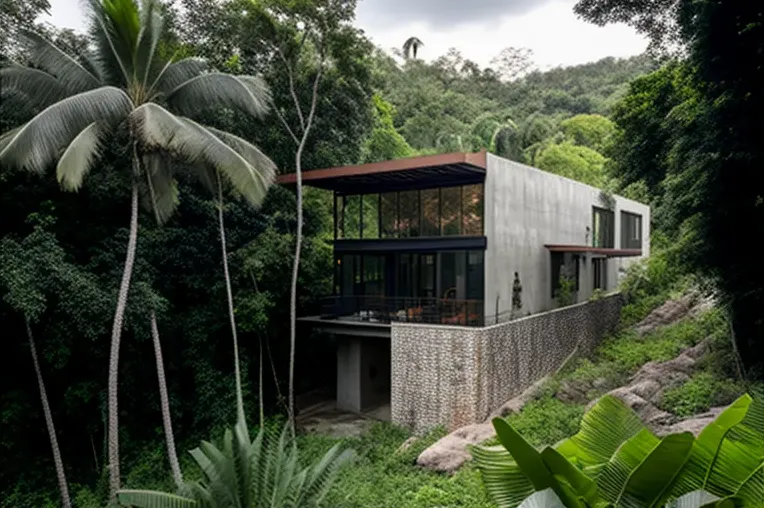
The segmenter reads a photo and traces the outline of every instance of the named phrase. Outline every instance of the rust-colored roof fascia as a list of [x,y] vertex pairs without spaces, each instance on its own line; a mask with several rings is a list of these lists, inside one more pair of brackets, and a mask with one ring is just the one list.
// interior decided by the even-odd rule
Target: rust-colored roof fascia
[[623,257],[642,256],[642,249],[626,249],[604,248],[581,245],[558,245],[548,244],[544,247],[553,252],[586,253],[597,254],[614,257]]
[[[486,151],[475,153],[460,152],[416,157],[366,164],[305,171],[301,174],[303,183],[329,179],[384,173],[439,166],[458,164],[468,164],[485,169],[487,165]],[[296,183],[296,173],[290,173],[278,177],[276,183],[287,185]]]

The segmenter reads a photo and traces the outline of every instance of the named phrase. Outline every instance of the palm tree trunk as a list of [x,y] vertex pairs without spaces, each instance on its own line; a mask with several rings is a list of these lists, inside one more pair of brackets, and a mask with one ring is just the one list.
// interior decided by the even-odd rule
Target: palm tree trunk
[[62,502],[63,508],[71,508],[71,503],[61,455],[57,440],[51,411],[49,405],[45,388],[37,355],[36,348],[29,320],[27,318],[26,323],[26,328],[32,357],[37,378],[43,410],[52,450],[53,456]]
[[216,175],[218,188],[218,212],[221,247],[223,262],[224,275],[226,287],[229,314],[233,343],[235,367],[236,399],[237,407],[237,422],[244,422],[245,418],[243,406],[243,395],[240,368],[237,333],[231,285],[227,259],[227,253],[223,209],[223,198],[222,185],[219,172],[216,171]]
[[152,308],[150,316],[151,324],[151,331],[155,354],[159,388],[161,410],[168,454],[172,475],[177,487],[180,488],[183,484],[183,480],[177,455],[172,427],[170,407],[167,389],[162,353],[155,312]]
[[138,227],[138,185],[139,161],[137,155],[137,147],[133,145],[133,168],[134,172],[132,188],[130,230],[126,256],[113,324],[108,379],[108,450],[110,483],[110,498],[112,502],[116,502],[116,493],[120,486],[119,439],[118,430],[118,374],[120,339],[135,257]]
[[259,345],[259,378],[258,382],[259,390],[258,397],[259,395],[259,411],[260,429],[264,428],[264,402],[263,395],[264,397],[263,382],[263,358],[262,335],[258,333]]

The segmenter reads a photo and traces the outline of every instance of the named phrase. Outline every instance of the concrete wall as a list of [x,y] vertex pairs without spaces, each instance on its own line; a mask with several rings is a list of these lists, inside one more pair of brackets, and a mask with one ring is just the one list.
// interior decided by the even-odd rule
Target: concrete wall
[[393,323],[391,330],[392,351],[391,406],[393,422],[421,432],[438,425],[444,425],[450,430],[466,425],[483,421],[504,403],[544,376],[555,371],[574,350],[587,355],[617,323],[621,306],[620,293],[599,300],[575,305],[484,328],[455,327]]
[[[586,229],[592,227],[592,206],[603,207],[599,189],[544,171],[488,154],[485,190],[485,230],[488,241],[485,262],[485,302],[487,315],[495,315],[497,296],[499,300],[499,313],[507,313],[511,308],[512,287],[515,270],[519,273],[523,288],[523,302],[522,315],[548,310],[556,306],[551,293],[551,256],[544,244],[592,245],[592,240]],[[648,206],[615,195],[615,247],[620,249],[620,211],[627,211],[642,215],[643,256],[648,256],[650,251],[649,235],[650,211]],[[617,287],[619,270],[634,262],[638,258],[610,258],[608,262],[608,290]],[[576,301],[585,301],[591,294],[591,260],[580,271],[581,287]]]

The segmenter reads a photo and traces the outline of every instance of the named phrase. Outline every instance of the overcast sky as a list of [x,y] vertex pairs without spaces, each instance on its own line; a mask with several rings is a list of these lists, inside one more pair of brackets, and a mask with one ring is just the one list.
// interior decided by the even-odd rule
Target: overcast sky
[[[608,56],[624,57],[642,53],[648,43],[632,29],[622,25],[598,27],[577,19],[572,10],[575,0],[359,0],[356,23],[378,45],[387,50],[401,46],[408,37],[417,35],[426,45],[419,53],[420,57],[429,60],[445,54],[450,47],[456,47],[466,57],[486,66],[501,49],[508,46],[531,48],[536,64],[543,69],[560,65],[570,65],[592,61]],[[84,25],[79,0],[51,0],[51,15],[42,18],[58,26],[83,31]]]

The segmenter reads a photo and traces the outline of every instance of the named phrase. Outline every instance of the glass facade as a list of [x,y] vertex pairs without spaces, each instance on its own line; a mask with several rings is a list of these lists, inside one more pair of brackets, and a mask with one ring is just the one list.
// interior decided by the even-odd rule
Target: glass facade
[[338,254],[335,260],[335,289],[337,296],[356,297],[385,296],[399,298],[423,298],[449,300],[471,300],[482,301],[484,297],[484,253],[481,249],[467,251],[446,251],[427,253],[363,254]]
[[473,185],[361,195],[337,195],[335,200],[336,206],[336,239],[383,239],[452,236],[483,236],[484,218],[484,188],[482,183]]

